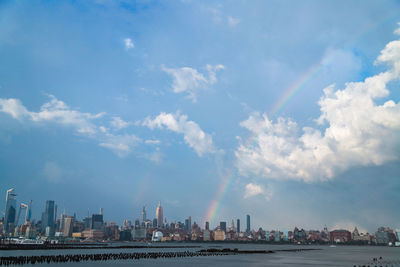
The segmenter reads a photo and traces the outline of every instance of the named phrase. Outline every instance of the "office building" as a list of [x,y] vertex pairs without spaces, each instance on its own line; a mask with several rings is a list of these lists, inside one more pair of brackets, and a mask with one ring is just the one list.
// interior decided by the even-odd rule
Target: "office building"
[[246,218],[247,225],[246,228],[246,232],[250,232],[250,228],[251,230],[250,225],[250,215],[247,215]]
[[240,219],[237,219],[237,233],[240,233]]
[[185,219],[184,230],[185,232],[189,231],[189,219]]
[[103,220],[103,215],[101,214],[93,214],[92,217],[91,224],[92,222],[91,229],[99,230],[103,230],[104,223]]
[[205,229],[208,230],[209,230],[209,224],[208,220],[205,224]]
[[64,219],[64,227],[63,236],[66,237],[71,237],[72,235],[73,230],[74,218],[73,216],[65,216]]
[[142,210],[141,217],[141,223],[144,224],[146,220],[146,212],[145,207],[144,205]]
[[222,221],[220,223],[220,230],[222,231],[226,231],[226,222]]
[[156,227],[162,228],[163,224],[163,210],[161,206],[161,202],[160,201],[156,210],[156,216],[157,222]]
[[12,189],[7,190],[6,197],[6,205],[4,223],[4,229],[6,233],[13,231],[15,221],[16,217],[16,196],[14,188],[10,188]]
[[50,228],[50,232],[53,232],[55,223],[55,202],[51,200],[47,200],[46,203],[45,211],[42,214],[41,231],[43,234],[48,226]]

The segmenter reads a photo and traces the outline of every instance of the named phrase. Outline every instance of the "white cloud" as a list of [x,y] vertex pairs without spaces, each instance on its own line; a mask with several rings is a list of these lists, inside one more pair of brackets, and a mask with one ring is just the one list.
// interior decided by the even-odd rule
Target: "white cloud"
[[53,183],[58,183],[62,181],[63,179],[63,172],[59,165],[55,162],[50,161],[46,161],[42,170],[42,175],[48,182]]
[[117,135],[107,134],[103,141],[98,144],[101,146],[107,148],[111,150],[120,157],[125,157],[131,153],[133,148],[134,147],[138,145],[141,141],[142,140],[135,135],[131,134],[121,135]]
[[112,126],[117,130],[119,130],[127,127],[128,125],[129,127],[129,123],[123,120],[119,117],[113,117],[111,123],[110,121],[111,126]]
[[236,25],[240,23],[241,20],[237,18],[234,18],[230,16],[228,16],[227,19],[228,23],[231,27],[235,27]]
[[152,140],[148,139],[150,140],[145,140],[145,144],[156,145],[161,143],[161,141],[159,140]]
[[105,113],[92,114],[79,112],[68,107],[64,102],[59,100],[52,95],[49,95],[50,101],[42,105],[39,112],[28,111],[24,105],[17,99],[9,98],[11,99],[4,99],[0,98],[0,103],[1,111],[10,115],[14,118],[20,120],[29,120],[37,123],[42,122],[51,122],[74,127],[78,133],[87,134],[95,134],[97,130],[95,125],[90,121],[102,117]]
[[207,153],[215,153],[215,148],[213,144],[211,135],[206,133],[193,121],[187,120],[187,116],[185,115],[166,113],[163,112],[153,119],[148,116],[142,124],[143,125],[148,127],[151,129],[157,128],[162,129],[165,127],[167,129],[174,132],[183,134],[185,142],[192,148],[196,151],[196,153],[200,156]]
[[[255,175],[267,178],[282,179],[286,178],[303,180],[308,182],[331,179],[337,174],[356,166],[381,165],[388,162],[399,160],[400,142],[400,104],[390,100],[379,106],[374,100],[390,95],[386,85],[390,82],[400,77],[400,41],[392,41],[384,48],[378,58],[376,63],[386,63],[390,70],[368,78],[361,82],[348,82],[343,90],[336,90],[334,85],[327,87],[319,102],[321,114],[317,121],[319,125],[315,127],[305,127],[300,131],[296,122],[289,119],[279,118],[276,122],[272,122],[265,114],[255,113],[251,114],[248,119],[239,124],[251,132],[251,137],[246,141],[241,141],[235,153],[239,170],[242,175]],[[326,125],[326,129],[322,131],[317,128]]]
[[208,79],[204,74],[200,73],[195,69],[189,67],[175,68],[167,68],[162,65],[162,70],[167,73],[173,76],[173,82],[172,86],[173,92],[177,93],[181,93],[185,92],[192,101],[196,102],[197,98],[198,91],[201,90],[207,89],[207,87],[217,82],[216,73],[219,70],[225,69],[223,65],[219,64],[214,66],[210,65],[205,65],[208,73]]
[[124,41],[125,48],[128,50],[134,48],[134,44],[132,40],[129,38],[125,38]]
[[[61,125],[65,125],[73,127],[77,133],[98,141],[100,146],[110,149],[120,157],[124,157],[131,153],[134,147],[141,143],[141,139],[132,134],[116,135],[109,133],[109,129],[103,126],[98,126],[92,121],[103,116],[105,113],[92,114],[79,112],[70,108],[63,102],[50,95],[51,100],[43,105],[41,107],[39,112],[28,111],[26,107],[17,99],[4,99],[0,98],[0,111],[4,112],[21,121],[30,121],[36,123],[56,123]],[[117,130],[127,127],[129,123],[124,121],[118,117],[112,117],[111,125]],[[51,170],[56,170],[54,166],[50,164],[48,168],[53,168]]]
[[252,183],[250,183],[245,186],[244,200],[245,199],[255,196],[260,195],[262,195],[268,201],[271,199],[272,195],[272,190],[268,189],[269,190],[264,189],[262,186]]

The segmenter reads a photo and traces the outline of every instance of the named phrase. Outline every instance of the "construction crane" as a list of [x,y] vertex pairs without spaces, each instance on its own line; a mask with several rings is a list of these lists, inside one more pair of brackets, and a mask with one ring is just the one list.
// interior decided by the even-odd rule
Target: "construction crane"
[[18,225],[21,212],[22,209],[25,209],[26,211],[25,220],[27,219],[28,215],[28,205],[23,203],[21,203],[20,206],[16,221],[16,225]]

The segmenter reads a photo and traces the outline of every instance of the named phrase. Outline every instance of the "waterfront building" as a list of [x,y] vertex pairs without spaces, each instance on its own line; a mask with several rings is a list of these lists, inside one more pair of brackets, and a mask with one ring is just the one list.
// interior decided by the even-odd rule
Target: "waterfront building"
[[46,232],[47,235],[46,228],[49,227],[50,229],[50,233],[54,232],[55,218],[55,202],[52,200],[47,200],[46,203],[45,210],[42,214],[41,231],[42,233]]
[[347,242],[351,240],[351,234],[350,232],[346,230],[341,229],[339,230],[334,230],[330,232],[330,240],[331,242],[342,243]]
[[156,217],[157,221],[155,222],[157,222],[155,227],[157,227],[162,228],[163,226],[163,208],[161,207],[161,203],[160,200],[157,208],[156,211]]
[[16,197],[15,190],[16,189],[12,188],[8,190],[7,189],[6,198],[6,205],[4,221],[4,229],[6,233],[13,231],[15,221],[16,217]]
[[133,229],[131,233],[132,233],[132,239],[135,240],[145,240],[146,238],[146,229],[142,228],[137,228]]
[[192,230],[191,216],[188,216],[188,231],[191,232]]
[[280,242],[281,240],[280,235],[280,231],[278,230],[275,231],[274,240],[276,242]]
[[207,228],[203,233],[203,241],[210,241],[211,239],[211,233]]
[[205,229],[208,230],[209,230],[209,223],[207,220],[205,224]]
[[217,241],[224,241],[225,239],[225,231],[223,230],[215,230],[214,233],[214,240]]
[[[104,231],[95,229],[87,229],[82,232],[82,237],[90,239],[99,240],[100,240],[104,238]],[[66,237],[65,234],[65,230],[64,233],[64,237]]]
[[246,224],[247,228],[246,226],[246,232],[250,232],[251,228],[250,227],[250,215],[246,215],[246,220],[247,226]]
[[161,242],[161,241],[163,237],[163,236],[162,232],[158,231],[153,231],[152,236],[152,242]]
[[237,219],[237,226],[236,224],[237,229],[237,233],[238,233],[242,232],[240,230],[240,219]]
[[283,230],[283,241],[286,241],[284,242],[288,241],[289,235],[288,230]]

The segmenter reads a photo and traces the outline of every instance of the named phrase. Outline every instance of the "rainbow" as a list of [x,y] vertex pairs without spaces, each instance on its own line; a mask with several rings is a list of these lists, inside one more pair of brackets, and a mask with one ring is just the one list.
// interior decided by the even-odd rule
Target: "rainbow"
[[[268,114],[269,119],[274,119],[288,104],[297,94],[301,90],[323,70],[324,66],[323,62],[321,61],[313,65],[296,80],[290,87],[283,92],[285,92],[272,108]],[[398,19],[399,14],[397,12],[393,12],[391,15],[382,19],[376,23],[362,31],[343,47],[351,47],[355,43],[362,38],[375,31],[380,27],[386,24],[391,22],[395,19]],[[336,53],[332,53],[325,61],[329,61],[335,57]]]
[[229,190],[233,182],[237,176],[236,173],[236,169],[234,169],[234,170],[231,174],[227,175],[223,182],[221,184],[217,191],[216,197],[207,210],[205,218],[203,225],[208,221],[211,224],[214,220],[216,215],[220,209],[222,201],[222,200]]
[[298,79],[290,86],[288,90],[285,91],[285,92],[280,99],[272,108],[268,115],[269,119],[274,119],[287,105],[296,95],[299,91],[307,85],[312,79],[316,77],[319,72],[323,69],[323,64],[319,63],[313,65]]
[[[292,84],[285,91],[285,92],[280,99],[272,108],[268,114],[270,119],[274,119],[288,104],[297,94],[303,88],[323,70],[324,66],[323,62],[320,61],[310,67]],[[209,206],[206,212],[204,222],[208,221],[208,222],[212,223],[221,206],[222,200],[229,190],[233,182],[237,176],[237,172],[235,168],[235,170],[223,180],[220,186],[217,191],[216,195],[214,199]],[[381,26],[398,19],[399,15],[395,10],[391,15],[379,21],[370,27],[369,27],[356,36],[346,45],[349,46],[357,42],[358,40],[381,27]],[[253,136],[248,139],[254,141],[255,137]],[[335,56],[335,54],[332,54],[329,59]],[[248,142],[252,144],[252,141]]]

